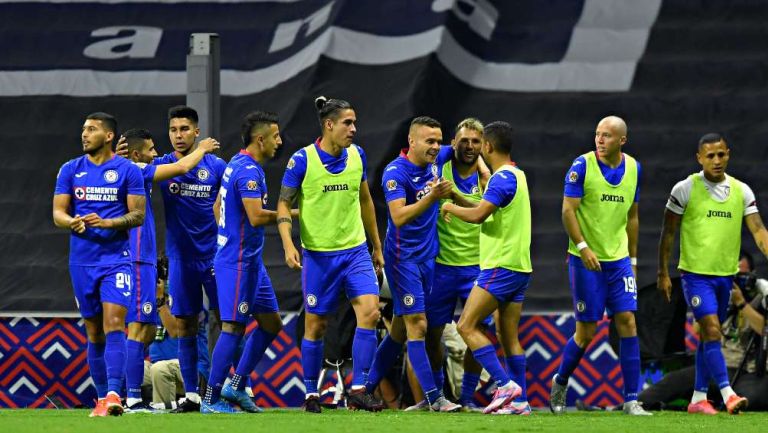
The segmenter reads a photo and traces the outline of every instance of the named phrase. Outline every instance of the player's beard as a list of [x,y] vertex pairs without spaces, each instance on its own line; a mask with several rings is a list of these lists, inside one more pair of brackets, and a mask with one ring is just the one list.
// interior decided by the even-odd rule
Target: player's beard
[[84,153],[88,155],[93,156],[100,152],[106,144],[106,141],[102,141],[101,145],[90,148],[88,150],[84,150]]

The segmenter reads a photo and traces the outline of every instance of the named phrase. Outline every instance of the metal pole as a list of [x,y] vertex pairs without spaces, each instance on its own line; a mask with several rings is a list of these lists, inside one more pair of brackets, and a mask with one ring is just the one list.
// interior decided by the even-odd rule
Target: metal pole
[[198,111],[200,134],[201,138],[209,137],[220,138],[220,46],[218,33],[195,33],[190,36],[189,53],[186,58],[187,78],[187,89],[186,104]]

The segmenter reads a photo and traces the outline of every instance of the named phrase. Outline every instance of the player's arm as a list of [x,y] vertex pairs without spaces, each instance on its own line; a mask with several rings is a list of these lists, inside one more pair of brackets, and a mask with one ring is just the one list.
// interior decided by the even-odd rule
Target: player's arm
[[757,246],[764,255],[768,258],[768,232],[765,227],[759,214],[760,213],[753,213],[744,217],[747,226],[752,234]]
[[479,176],[480,186],[481,190],[485,190],[488,183],[492,174],[490,169],[484,160],[482,156],[479,156],[477,160],[477,168]]
[[215,220],[218,223],[220,220],[220,216],[221,216],[220,212],[221,204],[221,194],[217,194],[217,196],[213,206],[213,212]]
[[593,271],[601,271],[600,263],[594,253],[587,244],[581,230],[576,216],[576,212],[580,205],[581,201],[581,197],[572,197],[564,196],[561,215],[562,222],[569,237],[579,248],[580,253],[580,257],[586,268]]
[[157,165],[153,180],[155,182],[159,182],[188,173],[190,171],[200,163],[205,155],[219,149],[220,145],[219,142],[212,138],[207,138],[200,141],[197,148],[192,152],[174,163]]
[[56,227],[69,229],[77,233],[83,233],[85,230],[85,224],[80,216],[77,215],[73,217],[70,215],[71,195],[67,194],[55,194],[53,200],[53,220]]
[[421,199],[409,205],[406,205],[406,198],[401,198],[392,200],[387,203],[393,223],[398,227],[402,226],[409,223],[423,213],[442,198],[450,198],[453,187],[453,182],[442,179],[433,183],[430,192]]
[[[634,201],[628,213],[628,219],[626,229],[628,240],[628,252],[631,259],[636,260],[639,234],[639,203]],[[636,262],[632,264],[632,265],[635,278],[637,278],[636,266]]]
[[450,198],[454,203],[460,207],[465,208],[474,208],[478,206],[479,202],[469,200],[455,190],[453,190]]
[[382,244],[379,235],[375,212],[375,208],[373,200],[371,196],[367,180],[363,180],[361,183],[359,196],[361,212],[361,216],[368,239],[371,243],[373,248],[372,255],[373,264],[376,272],[380,273],[383,268],[384,262]]
[[125,215],[115,218],[102,219],[98,214],[93,213],[83,216],[83,220],[87,226],[101,228],[117,230],[126,230],[143,224],[145,215],[145,207],[146,199],[145,195],[137,195],[129,194],[127,197],[127,203],[128,211]]
[[663,293],[668,302],[671,301],[671,292],[672,286],[668,268],[672,248],[682,217],[666,208],[662,226],[662,231],[659,243],[658,252],[657,286]]
[[482,224],[497,208],[497,206],[484,199],[477,203],[472,203],[475,207],[467,207],[458,205],[454,203],[447,202],[442,206],[441,211],[445,217],[447,215],[453,215],[466,222],[474,224]]
[[762,335],[763,330],[765,323],[765,318],[760,312],[755,309],[756,302],[759,303],[763,299],[759,296],[754,299],[752,304],[747,302],[740,288],[737,284],[733,283],[731,294],[731,304],[741,311],[750,328],[759,335]]
[[278,230],[282,243],[285,254],[285,260],[287,265],[292,269],[302,269],[300,255],[293,242],[292,235],[292,229],[291,208],[297,197],[299,192],[298,188],[288,187],[282,184],[279,199],[277,205],[277,210],[276,221],[278,226]]
[[277,218],[277,212],[263,208],[261,197],[257,198],[242,198],[242,201],[249,223],[253,227],[275,223]]

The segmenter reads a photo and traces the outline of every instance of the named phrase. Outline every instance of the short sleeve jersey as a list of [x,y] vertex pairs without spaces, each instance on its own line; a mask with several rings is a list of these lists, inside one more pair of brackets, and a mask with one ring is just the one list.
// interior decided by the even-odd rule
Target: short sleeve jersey
[[[160,186],[164,203],[167,235],[166,240],[166,255],[173,259],[186,258],[184,259],[203,260],[213,258],[216,251],[217,226],[212,210],[226,164],[223,160],[208,153],[197,166],[188,173],[162,182]],[[173,152],[156,159],[154,164],[166,164],[178,162],[177,155]]]
[[[584,196],[584,180],[586,173],[586,160],[583,156],[579,156],[572,164],[566,175],[565,180],[564,197],[580,198]],[[620,184],[623,178],[625,170],[625,158],[623,158],[617,167],[613,168],[603,163],[597,157],[596,159],[601,172],[606,181],[613,186]],[[639,162],[636,162],[637,166],[637,185],[634,198],[635,203],[639,202],[641,178],[641,166]]]
[[483,195],[483,199],[491,203],[498,208],[505,207],[514,199],[517,189],[517,177],[511,171],[498,174],[497,176],[492,176]]
[[141,163],[134,163],[140,168],[143,178],[146,201],[145,216],[144,223],[140,226],[132,228],[129,232],[131,253],[133,262],[156,264],[157,260],[156,233],[153,209],[151,199],[152,189],[154,177],[157,167],[156,165]]
[[260,265],[264,241],[264,226],[253,227],[250,223],[242,199],[262,199],[262,206],[266,207],[267,201],[267,189],[264,171],[259,163],[244,150],[231,159],[224,172],[219,193],[221,200],[220,217],[218,223],[218,248],[215,259],[215,265],[238,269],[259,269]]
[[[127,195],[146,195],[140,169],[126,158],[115,157],[100,165],[93,164],[85,155],[69,161],[62,166],[58,174],[54,195],[71,195],[71,215],[84,216],[91,213],[96,213],[103,219],[116,218],[128,213]],[[70,264],[90,266],[107,265],[118,263],[129,263],[131,259],[128,231],[88,227],[80,234],[72,232],[70,240]]]
[[[300,188],[305,176],[307,168],[307,160],[306,151],[302,148],[294,153],[289,160],[282,182],[283,186],[291,188]],[[332,155],[322,150],[319,146],[319,137],[315,142],[320,160],[328,171],[333,174],[341,173],[345,169],[348,157],[347,149],[343,149],[338,157]],[[367,159],[363,149],[354,143],[353,146],[356,146],[363,164],[363,172],[361,182],[367,181]]]
[[[678,215],[683,215],[690,198],[693,183],[692,178],[689,177],[677,183],[673,188],[665,208]],[[721,202],[726,200],[730,193],[730,189],[728,175],[722,182],[716,183],[711,182],[704,177],[703,172],[700,172],[695,175],[700,177],[710,195],[716,200]],[[744,216],[759,212],[758,209],[754,192],[749,186],[740,181],[743,193],[744,211]]]

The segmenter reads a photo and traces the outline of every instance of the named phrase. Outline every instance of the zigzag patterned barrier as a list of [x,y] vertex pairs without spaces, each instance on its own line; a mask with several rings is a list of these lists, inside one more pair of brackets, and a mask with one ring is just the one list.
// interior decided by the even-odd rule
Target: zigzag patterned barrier
[[[0,318],[0,408],[53,408],[52,400],[67,407],[92,406],[96,392],[88,373],[85,330],[82,320],[72,319]],[[303,402],[304,391],[300,353],[295,340],[296,314],[287,314],[283,319],[285,326],[251,376],[257,404],[264,407],[285,407],[298,406]],[[528,393],[531,406],[544,406],[548,404],[550,381],[559,364],[561,349],[574,331],[575,323],[572,314],[561,315],[523,316],[520,327],[521,343],[526,348]],[[622,401],[622,379],[617,357],[608,343],[608,321],[603,321],[599,324],[597,336],[571,380],[568,403],[572,405],[577,398],[591,405],[615,405]],[[492,384],[482,383],[475,396],[478,404],[487,404]],[[695,350],[696,341],[688,324],[687,350]]]

